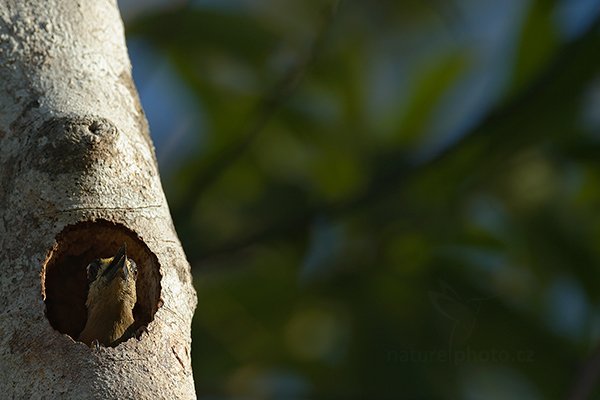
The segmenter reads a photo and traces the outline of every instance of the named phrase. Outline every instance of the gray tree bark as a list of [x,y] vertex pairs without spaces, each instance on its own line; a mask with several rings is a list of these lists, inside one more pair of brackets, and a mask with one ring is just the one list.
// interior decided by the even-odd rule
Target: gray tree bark
[[[7,0],[0,2],[0,398],[27,398],[178,399],[195,398],[190,356],[190,324],[196,301],[189,266],[174,229],[160,181],[148,128],[131,77],[131,68],[126,49],[122,24],[115,0]],[[134,310],[138,335],[117,346],[90,348],[76,339],[86,321],[86,292],[85,267],[93,258],[110,256],[125,242],[129,256],[138,263],[137,302]]]

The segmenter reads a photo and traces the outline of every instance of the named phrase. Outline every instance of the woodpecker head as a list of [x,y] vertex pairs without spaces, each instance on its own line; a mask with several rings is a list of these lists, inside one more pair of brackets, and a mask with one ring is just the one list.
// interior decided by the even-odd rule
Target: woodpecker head
[[87,275],[90,288],[100,286],[122,286],[135,281],[137,274],[137,267],[134,261],[128,258],[126,254],[126,245],[123,245],[117,252],[116,256],[109,258],[102,258],[92,261],[87,267]]
[[104,345],[111,345],[121,338],[125,332],[133,323],[132,311],[136,301],[136,289],[137,267],[134,261],[128,258],[126,254],[126,246],[123,245],[114,257],[96,259],[87,266],[87,273],[89,288],[86,304],[88,311],[87,323],[80,336],[80,340],[88,344],[96,340]]

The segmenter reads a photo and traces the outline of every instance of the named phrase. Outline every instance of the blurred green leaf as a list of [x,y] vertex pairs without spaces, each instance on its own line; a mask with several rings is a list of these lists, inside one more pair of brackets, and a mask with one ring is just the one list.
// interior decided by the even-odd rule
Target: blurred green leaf
[[468,66],[468,58],[465,54],[457,53],[449,53],[437,56],[435,60],[427,60],[424,67],[417,67],[413,77],[413,85],[409,89],[409,97],[408,104],[402,112],[402,116],[396,124],[398,132],[398,141],[402,144],[413,144],[422,137],[431,122],[434,112],[440,101],[443,94],[456,83]]
[[511,85],[512,91],[521,90],[544,66],[550,59],[557,49],[559,42],[559,38],[555,21],[555,1],[547,0],[538,0],[531,2],[521,29],[521,35],[516,52],[514,68]]

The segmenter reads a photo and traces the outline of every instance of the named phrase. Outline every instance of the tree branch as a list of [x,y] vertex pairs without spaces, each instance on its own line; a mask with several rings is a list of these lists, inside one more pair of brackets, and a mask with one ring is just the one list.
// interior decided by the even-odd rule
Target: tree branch
[[[297,62],[289,69],[259,103],[254,111],[245,131],[240,135],[241,139],[231,144],[220,152],[217,158],[215,159],[188,184],[190,189],[178,209],[186,211],[192,209],[195,202],[206,189],[226,170],[241,157],[264,129],[273,116],[294,93],[302,81],[309,67],[320,52],[328,32],[336,16],[340,0],[333,0],[324,10],[324,15],[318,30],[306,53],[298,58]],[[182,223],[186,221],[176,221]]]

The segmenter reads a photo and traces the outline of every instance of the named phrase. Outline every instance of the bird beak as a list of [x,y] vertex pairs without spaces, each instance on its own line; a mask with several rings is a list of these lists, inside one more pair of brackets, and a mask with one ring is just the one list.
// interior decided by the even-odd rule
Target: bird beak
[[126,263],[127,259],[126,252],[126,245],[124,244],[119,250],[109,265],[104,271],[102,275],[110,282],[115,278],[119,269],[123,269],[126,277],[128,273]]

